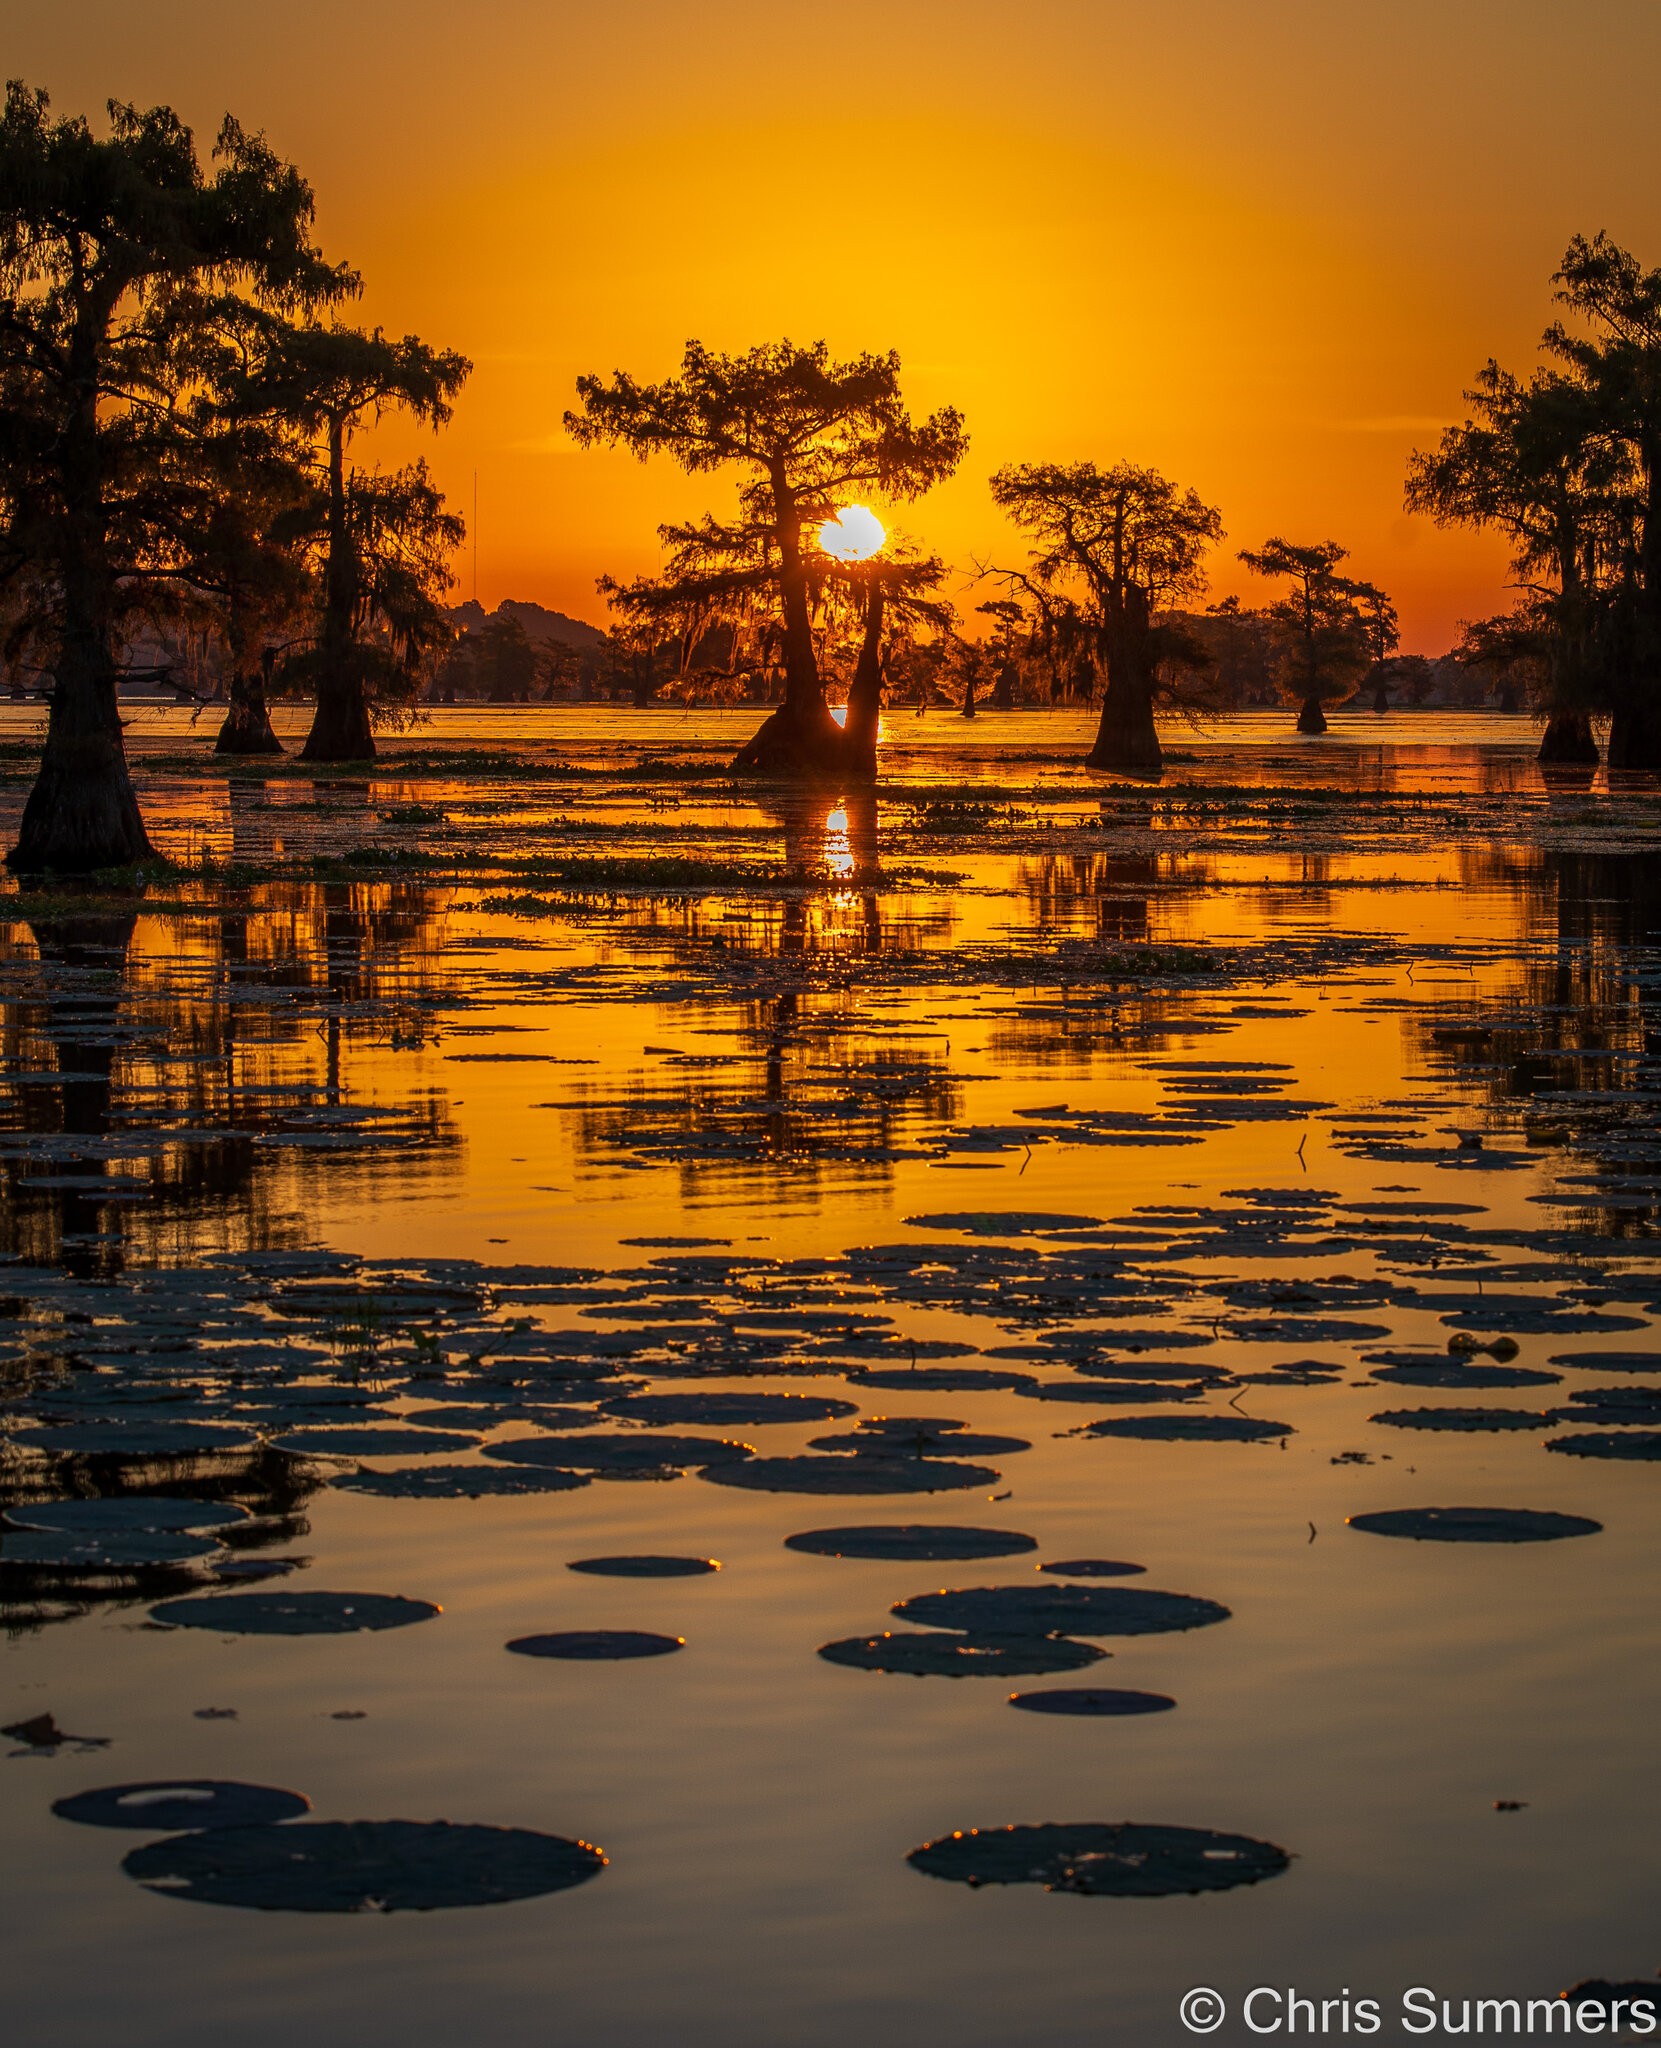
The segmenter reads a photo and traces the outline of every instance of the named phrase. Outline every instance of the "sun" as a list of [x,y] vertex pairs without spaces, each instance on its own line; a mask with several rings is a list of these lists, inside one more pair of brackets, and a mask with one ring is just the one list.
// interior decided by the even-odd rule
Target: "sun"
[[823,523],[818,530],[818,543],[823,552],[840,561],[855,562],[871,558],[881,550],[887,539],[886,530],[870,508],[857,504],[841,508],[834,518]]

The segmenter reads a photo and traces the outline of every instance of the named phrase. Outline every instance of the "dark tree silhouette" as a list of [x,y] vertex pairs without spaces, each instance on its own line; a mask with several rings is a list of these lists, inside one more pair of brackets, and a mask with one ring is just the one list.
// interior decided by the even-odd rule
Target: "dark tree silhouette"
[[12,82],[0,122],[0,485],[8,564],[15,576],[31,575],[46,611],[52,685],[47,741],[10,864],[21,870],[81,872],[128,864],[151,852],[121,742],[115,640],[121,621],[144,601],[136,587],[152,572],[159,481],[178,457],[180,344],[217,295],[241,288],[270,303],[326,302],[351,289],[350,274],[326,265],[311,240],[312,192],[296,172],[227,117],[214,148],[216,170],[205,176],[190,132],[170,109],[109,104],[109,133],[97,138],[83,119],[50,120],[46,95]]
[[1436,450],[1412,457],[1406,483],[1407,509],[1428,514],[1439,523],[1497,528],[1509,539],[1520,598],[1510,615],[1474,623],[1466,632],[1473,652],[1510,675],[1525,675],[1546,724],[1539,755],[1542,764],[1597,765],[1592,715],[1609,707],[1612,595],[1626,580],[1623,560],[1631,527],[1619,452],[1604,434],[1593,395],[1579,379],[1542,371],[1525,384],[1490,360],[1465,396],[1473,416],[1445,431]]
[[566,414],[566,428],[581,445],[622,445],[642,459],[665,452],[691,474],[733,468],[741,472],[738,521],[706,523],[705,544],[712,563],[727,557],[735,574],[755,577],[747,588],[774,592],[781,620],[785,699],[733,763],[736,772],[788,778],[838,776],[849,772],[849,743],[828,710],[812,629],[813,531],[864,492],[905,500],[919,495],[955,470],[967,445],[960,414],[946,408],[914,424],[901,397],[897,354],[833,362],[824,343],[802,348],[784,340],[732,358],[689,341],[678,376],[646,386],[619,370],[608,383],[592,375],[578,379],[579,408]]
[[1337,565],[1349,552],[1333,541],[1300,547],[1276,536],[1255,551],[1242,551],[1239,558],[1253,573],[1290,580],[1290,593],[1267,606],[1265,614],[1275,633],[1277,682],[1289,702],[1299,705],[1298,732],[1316,737],[1328,730],[1323,706],[1349,698],[1365,673],[1386,612],[1393,634],[1394,615],[1380,590],[1337,574]]
[[1661,772],[1661,268],[1646,270],[1634,256],[1601,233],[1589,239],[1575,236],[1555,277],[1558,299],[1585,327],[1581,333],[1557,322],[1546,331],[1545,346],[1563,363],[1594,411],[1591,452],[1615,451],[1621,462],[1616,516],[1622,539],[1619,574],[1611,580],[1603,611],[1607,703],[1611,714],[1607,759],[1611,768]]
[[318,763],[372,759],[375,719],[406,707],[419,683],[421,659],[442,643],[448,629],[441,601],[451,582],[446,560],[463,538],[462,521],[448,513],[422,462],[388,474],[354,469],[347,459],[356,431],[390,411],[403,410],[431,428],[445,424],[472,365],[458,353],[435,350],[417,339],[330,325],[272,325],[262,357],[251,374],[251,395],[312,439],[322,484],[317,544],[323,598],[315,645],[290,670],[316,686],[316,712],[301,758]]
[[1122,463],[1104,471],[1093,463],[1020,465],[1003,469],[991,480],[992,497],[1036,547],[1026,572],[1001,572],[1036,598],[1048,629],[1071,641],[1106,674],[1100,727],[1087,765],[1157,775],[1163,767],[1153,708],[1168,686],[1160,668],[1168,644],[1158,613],[1205,588],[1204,559],[1223,531],[1219,512],[1153,470]]

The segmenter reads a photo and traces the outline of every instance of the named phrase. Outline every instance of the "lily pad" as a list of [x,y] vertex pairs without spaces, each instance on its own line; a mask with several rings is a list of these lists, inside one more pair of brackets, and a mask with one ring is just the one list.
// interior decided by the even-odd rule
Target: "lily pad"
[[1288,1436],[1294,1432],[1289,1424],[1236,1414],[1109,1416],[1086,1425],[1083,1433],[1092,1437],[1113,1437],[1172,1442],[1255,1442]]
[[438,1428],[364,1425],[321,1426],[291,1431],[271,1439],[272,1448],[295,1455],[346,1458],[364,1455],[392,1456],[429,1453],[454,1453],[475,1448],[481,1439],[475,1434]]
[[1548,1362],[1552,1365],[1577,1370],[1624,1373],[1644,1373],[1656,1371],[1661,1362],[1661,1353],[1654,1349],[1647,1351],[1632,1350],[1580,1351],[1553,1355]]
[[685,1646],[685,1638],[640,1631],[614,1630],[575,1630],[532,1635],[512,1640],[505,1646],[509,1651],[523,1656],[580,1661],[608,1661],[640,1659],[670,1654]]
[[858,1669],[901,1675],[961,1677],[970,1676],[1013,1677],[1079,1669],[1102,1658],[1106,1653],[1092,1645],[1057,1637],[1032,1634],[885,1632],[868,1637],[843,1639],[821,1646],[817,1654],[829,1662]]
[[514,1465],[571,1467],[603,1473],[625,1473],[734,1465],[754,1458],[753,1447],[726,1438],[643,1432],[596,1433],[557,1440],[517,1439],[485,1446],[485,1457]]
[[809,1554],[853,1559],[962,1560],[989,1558],[1028,1552],[1038,1547],[1036,1539],[1022,1533],[969,1526],[935,1525],[856,1525],[803,1532],[786,1537],[785,1547]]
[[150,1610],[152,1618],[169,1626],[202,1628],[232,1634],[291,1635],[343,1634],[390,1629],[427,1620],[442,1612],[436,1604],[401,1596],[317,1591],[274,1592],[218,1594],[162,1602]]
[[605,1867],[605,1855],[586,1843],[520,1829],[454,1825],[447,1822],[357,1821],[237,1827],[183,1835],[137,1848],[122,1862],[125,1873],[165,1897],[273,1911],[385,1912],[487,1905],[551,1893],[582,1883]]
[[127,1532],[96,1532],[23,1531],[0,1538],[0,1561],[37,1567],[94,1571],[132,1571],[184,1563],[213,1554],[221,1547],[214,1539],[185,1532],[135,1529]]
[[1370,1533],[1411,1539],[1463,1543],[1521,1543],[1556,1540],[1599,1533],[1603,1525],[1589,1518],[1546,1511],[1484,1507],[1456,1507],[1374,1512],[1348,1517],[1348,1526]]
[[183,1420],[173,1421],[136,1416],[130,1419],[36,1426],[18,1430],[13,1440],[53,1455],[142,1458],[164,1458],[236,1453],[252,1449],[258,1440],[251,1431],[233,1425]]
[[1190,1828],[1125,1824],[1046,1824],[961,1831],[926,1844],[908,1854],[907,1863],[926,1874],[972,1885],[1038,1883],[1048,1890],[1094,1895],[1145,1897],[1222,1891],[1279,1875],[1290,1865],[1287,1853],[1273,1844],[1243,1836]]
[[1537,1413],[1512,1409],[1449,1406],[1444,1408],[1427,1408],[1378,1412],[1369,1418],[1374,1423],[1398,1428],[1460,1432],[1491,1432],[1539,1430],[1546,1426],[1547,1418]]
[[1001,1475],[992,1468],[931,1458],[887,1459],[876,1456],[836,1456],[827,1454],[754,1459],[746,1463],[710,1467],[701,1476],[715,1483],[747,1490],[813,1494],[888,1495],[972,1489],[994,1485]]
[[6,1510],[6,1519],[18,1528],[70,1534],[193,1531],[223,1527],[249,1519],[249,1509],[230,1503],[201,1501],[164,1496],[126,1495],[95,1499],[72,1498],[12,1506]]
[[365,1468],[332,1480],[334,1488],[386,1498],[448,1499],[519,1496],[574,1490],[592,1483],[591,1474],[549,1467],[531,1469],[488,1465],[441,1464],[386,1471]]
[[1083,1558],[1071,1560],[1047,1561],[1035,1567],[1042,1573],[1067,1578],[1112,1578],[1143,1575],[1146,1568],[1140,1564],[1118,1560]]
[[1553,1452],[1591,1458],[1661,1463],[1661,1431],[1628,1429],[1608,1434],[1576,1434],[1548,1439],[1544,1448]]
[[1012,1694],[1007,1704],[1022,1710],[1061,1716],[1094,1717],[1126,1717],[1158,1713],[1174,1709],[1176,1702],[1170,1696],[1140,1691],[1080,1687],[1044,1690]]
[[858,1412],[855,1403],[826,1397],[781,1393],[690,1393],[617,1396],[601,1404],[609,1413],[655,1425],[708,1423],[728,1427],[745,1427],[796,1422],[806,1424],[844,1417]]
[[584,1574],[635,1579],[674,1578],[713,1574],[721,1569],[720,1563],[712,1559],[666,1555],[627,1554],[580,1559],[568,1562],[567,1568]]
[[900,1601],[889,1610],[898,1618],[930,1627],[1000,1635],[1136,1636],[1181,1631],[1215,1624],[1230,1618],[1230,1609],[1210,1599],[1137,1588],[1059,1584],[988,1587],[928,1592]]
[[1099,1227],[1103,1219],[1086,1215],[1045,1212],[945,1212],[910,1216],[904,1219],[909,1228],[951,1231],[977,1236],[1018,1236],[1046,1232]]
[[94,1826],[146,1830],[155,1833],[277,1823],[310,1811],[310,1801],[301,1794],[282,1789],[234,1781],[204,1780],[163,1780],[97,1788],[54,1801],[52,1811],[60,1818]]

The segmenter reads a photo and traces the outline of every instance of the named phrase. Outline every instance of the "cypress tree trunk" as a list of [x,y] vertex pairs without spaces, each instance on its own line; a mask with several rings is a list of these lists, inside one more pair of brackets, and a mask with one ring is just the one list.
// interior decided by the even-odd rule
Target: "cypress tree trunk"
[[976,715],[975,684],[973,671],[966,673],[964,700],[961,715],[967,719],[973,719]]
[[1661,772],[1661,711],[1652,692],[1641,695],[1632,692],[1616,705],[1612,717],[1607,750],[1607,765],[1612,771],[1654,773]]
[[260,672],[251,672],[244,663],[237,666],[231,678],[229,706],[215,745],[216,754],[247,756],[279,755],[284,751],[271,725],[266,693],[276,653],[269,648],[262,651]]
[[82,873],[128,865],[154,856],[130,779],[118,703],[118,684],[109,631],[109,585],[98,439],[96,363],[78,336],[78,397],[64,429],[60,471],[63,500],[62,579],[63,630],[55,666],[44,754],[7,864],[19,872]]
[[1327,732],[1328,726],[1319,697],[1311,696],[1303,701],[1296,723],[1296,729],[1302,736],[1321,736]]
[[847,775],[863,780],[874,780],[877,773],[877,751],[883,683],[881,664],[881,638],[884,624],[885,596],[880,570],[873,569],[868,590],[864,631],[854,677],[850,687],[843,736],[843,753]]
[[312,762],[349,762],[375,759],[376,750],[353,630],[358,594],[357,561],[348,523],[344,474],[344,419],[337,415],[330,428],[329,538],[315,716],[300,758]]
[[1560,712],[1551,716],[1546,725],[1537,758],[1541,764],[1595,768],[1599,762],[1599,752],[1588,715],[1582,712]]
[[1104,638],[1107,681],[1097,735],[1086,766],[1155,776],[1163,773],[1163,758],[1153,714],[1154,660],[1145,602],[1111,624]]
[[844,732],[826,705],[813,644],[806,572],[801,556],[800,523],[794,498],[780,468],[770,476],[780,554],[780,586],[784,623],[783,648],[785,675],[785,699],[731,762],[732,773],[807,780],[839,776],[847,762]]

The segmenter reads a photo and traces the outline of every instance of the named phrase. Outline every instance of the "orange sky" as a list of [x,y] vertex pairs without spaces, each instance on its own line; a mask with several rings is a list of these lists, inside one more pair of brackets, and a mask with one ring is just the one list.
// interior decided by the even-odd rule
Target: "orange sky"
[[667,374],[688,334],[731,350],[777,336],[901,352],[914,407],[961,406],[973,439],[963,471],[898,522],[961,566],[1017,553],[984,482],[1005,461],[1123,457],[1158,466],[1222,506],[1228,537],[1212,590],[1250,589],[1231,553],[1274,532],[1349,545],[1356,570],[1398,597],[1408,648],[1440,652],[1458,620],[1503,604],[1504,547],[1401,515],[1405,455],[1457,412],[1462,386],[1489,352],[1524,365],[1548,313],[1548,278],[1571,232],[1601,227],[1661,263],[1660,9],[1649,0],[1393,0],[1386,6],[1316,0],[849,0],[809,7],[794,0],[479,0],[467,10],[415,0],[270,0],[257,10],[219,0],[9,0],[6,69],[50,90],[58,111],[95,111],[109,95],[172,103],[207,136],[227,107],[297,162],[317,187],[324,244],[365,271],[364,317],[466,351],[477,367],[450,431],[427,446],[440,480],[467,513],[478,470],[480,597],[524,596],[598,619],[594,576],[652,569],[656,523],[724,500],[722,484],[569,446],[559,424],[579,370]]

